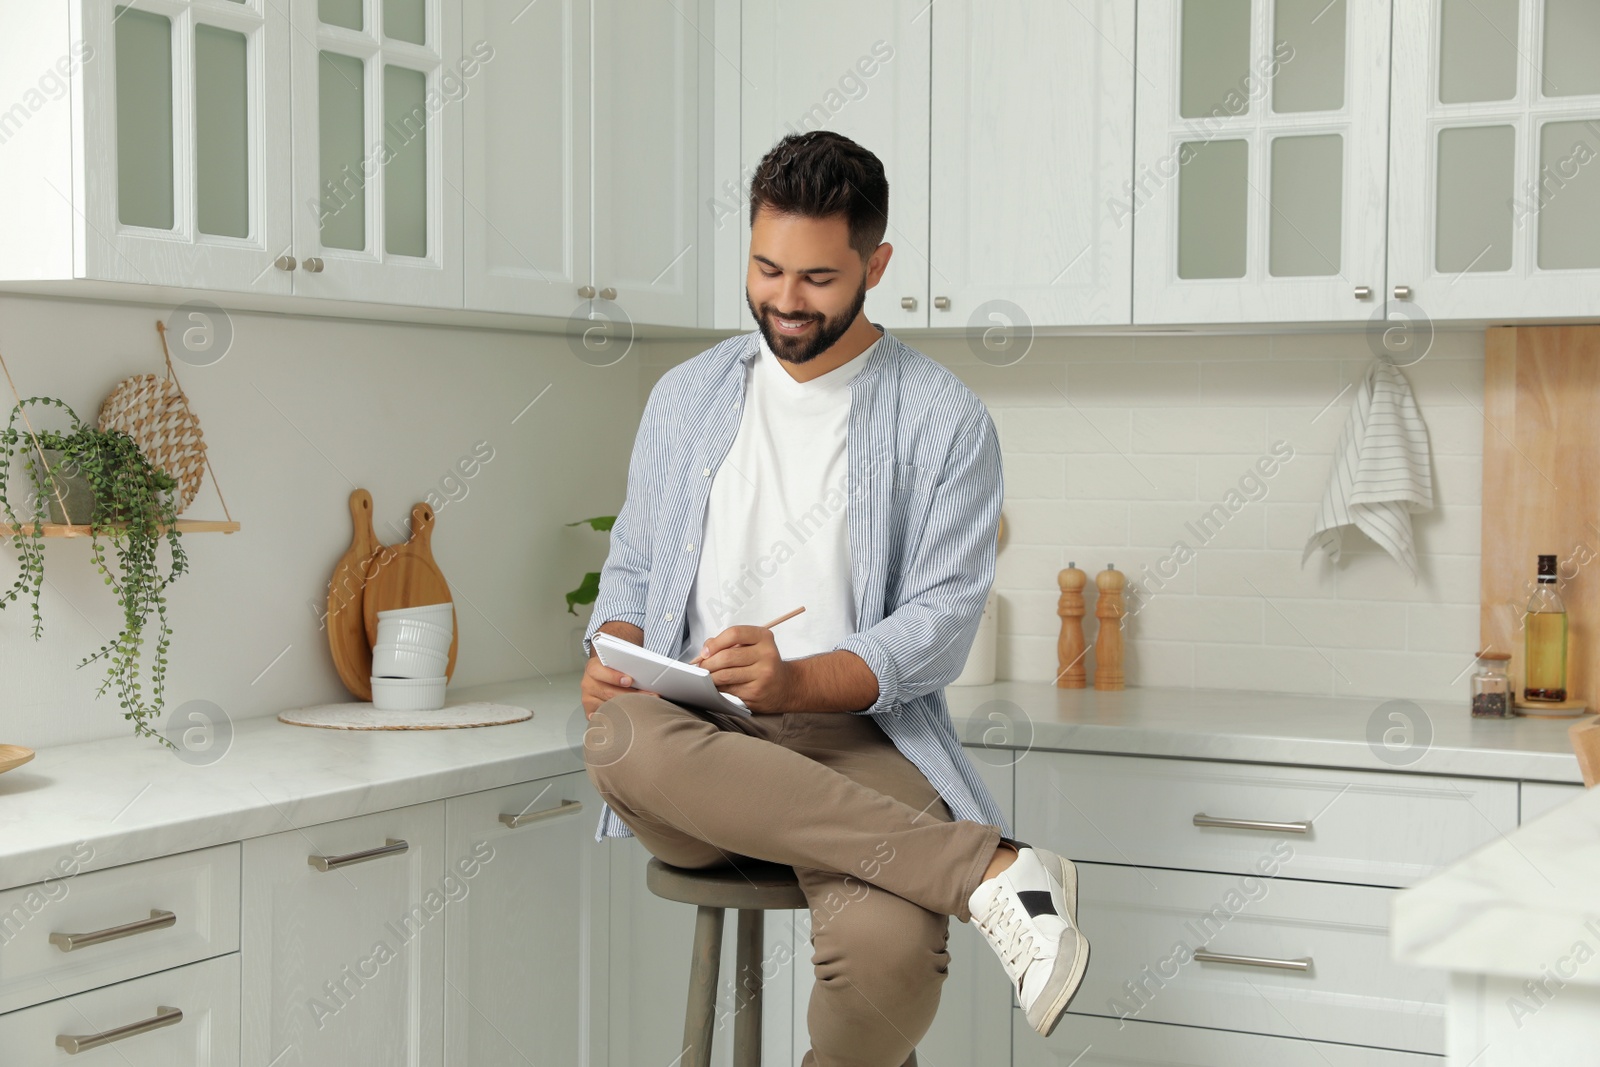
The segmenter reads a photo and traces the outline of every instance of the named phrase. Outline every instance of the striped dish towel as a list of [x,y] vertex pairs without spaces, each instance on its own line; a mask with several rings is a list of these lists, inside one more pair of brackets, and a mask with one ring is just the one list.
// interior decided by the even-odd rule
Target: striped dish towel
[[1410,515],[1433,507],[1428,437],[1407,379],[1391,361],[1380,358],[1374,360],[1357,394],[1337,448],[1330,482],[1302,557],[1302,565],[1319,545],[1335,563],[1340,559],[1344,527],[1355,526],[1385,550],[1417,580],[1417,568]]

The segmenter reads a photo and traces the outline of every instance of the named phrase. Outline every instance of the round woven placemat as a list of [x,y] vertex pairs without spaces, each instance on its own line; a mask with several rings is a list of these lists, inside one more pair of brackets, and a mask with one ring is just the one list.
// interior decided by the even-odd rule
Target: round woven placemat
[[148,459],[178,482],[176,512],[181,513],[195,498],[200,490],[205,462],[205,446],[200,427],[175,379],[146,374],[128,378],[119,383],[103,403],[98,416],[98,426],[103,431],[117,429],[129,435]]
[[531,718],[532,710],[487,702],[471,702],[428,711],[385,711],[374,708],[370,701],[312,706],[280,712],[279,721],[294,725],[343,730],[430,730],[478,727],[520,722]]

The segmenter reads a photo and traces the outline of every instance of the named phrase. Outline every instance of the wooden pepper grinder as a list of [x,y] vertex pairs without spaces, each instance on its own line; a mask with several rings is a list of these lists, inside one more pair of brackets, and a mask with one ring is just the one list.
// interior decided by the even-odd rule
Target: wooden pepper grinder
[[1109,563],[1106,569],[1096,576],[1097,594],[1096,616],[1099,621],[1095,644],[1096,666],[1094,684],[1096,690],[1119,691],[1124,688],[1122,619],[1125,613],[1124,592],[1126,577]]
[[1058,647],[1058,672],[1056,684],[1060,688],[1086,688],[1087,672],[1085,660],[1087,649],[1082,620],[1086,610],[1083,590],[1087,582],[1087,574],[1069,561],[1068,567],[1058,572],[1059,589],[1058,614],[1062,619]]

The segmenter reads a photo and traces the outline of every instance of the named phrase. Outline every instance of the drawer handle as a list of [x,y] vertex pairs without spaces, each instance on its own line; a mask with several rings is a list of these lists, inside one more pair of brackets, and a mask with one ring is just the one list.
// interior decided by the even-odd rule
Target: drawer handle
[[503,813],[499,815],[499,821],[509,828],[515,829],[533,822],[545,819],[578,812],[582,807],[582,802],[575,800],[564,800],[561,804],[555,807],[531,813],[521,813],[517,814]]
[[175,912],[152,909],[148,918],[88,933],[51,933],[48,941],[63,952],[67,952],[138,934],[174,926],[176,922]]
[[183,1014],[179,1008],[164,1005],[157,1007],[154,1017],[91,1035],[57,1035],[55,1044],[69,1054],[75,1054],[97,1048],[107,1044],[143,1034],[182,1022]]
[[1193,816],[1193,824],[1198,827],[1214,827],[1305,834],[1312,830],[1312,822],[1308,820],[1285,822],[1217,817],[1213,817],[1203,813],[1198,813]]
[[1311,956],[1292,959],[1283,959],[1216,953],[1205,950],[1198,950],[1193,953],[1193,959],[1197,961],[1300,971],[1309,971],[1313,962]]
[[313,855],[308,857],[308,863],[319,871],[325,872],[391,855],[401,854],[407,851],[409,843],[400,839],[388,838],[383,846],[338,856]]

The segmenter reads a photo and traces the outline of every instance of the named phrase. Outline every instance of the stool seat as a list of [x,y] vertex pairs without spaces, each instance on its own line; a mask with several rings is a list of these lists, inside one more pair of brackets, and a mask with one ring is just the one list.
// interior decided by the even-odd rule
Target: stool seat
[[744,911],[801,909],[808,905],[791,866],[759,861],[748,861],[709,868],[681,868],[667,864],[652,856],[646,867],[646,887],[657,897],[693,905]]

